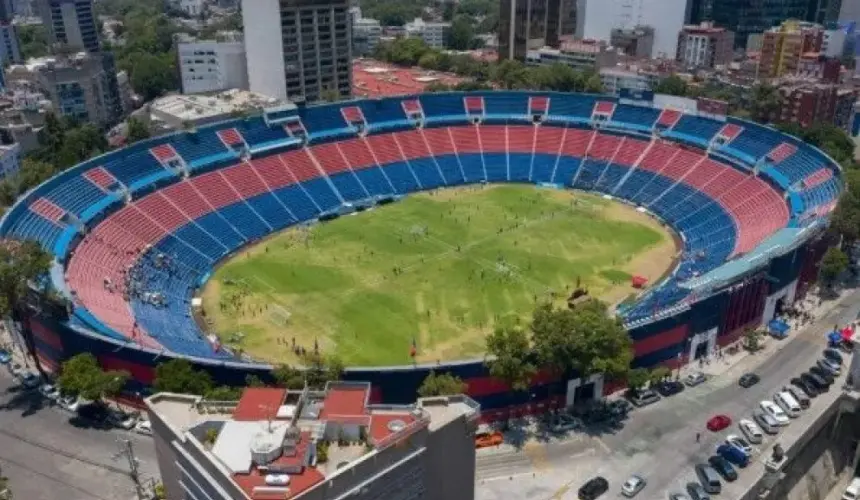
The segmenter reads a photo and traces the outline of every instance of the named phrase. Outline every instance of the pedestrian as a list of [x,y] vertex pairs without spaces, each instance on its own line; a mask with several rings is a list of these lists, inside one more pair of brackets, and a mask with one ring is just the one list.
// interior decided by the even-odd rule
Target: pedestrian
[[697,432],[696,435],[696,442],[699,443],[701,438],[701,433]]

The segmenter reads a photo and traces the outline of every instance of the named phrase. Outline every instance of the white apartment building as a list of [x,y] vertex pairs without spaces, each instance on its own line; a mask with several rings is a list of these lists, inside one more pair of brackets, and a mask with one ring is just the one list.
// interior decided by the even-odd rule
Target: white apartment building
[[356,56],[370,55],[374,52],[379,43],[380,38],[382,35],[382,28],[379,20],[364,18],[353,19],[353,33],[352,37],[353,51]]
[[283,100],[312,103],[323,99],[327,93],[336,92],[341,99],[351,96],[352,54],[348,0],[242,0],[242,13],[249,85],[251,91]]
[[661,57],[675,59],[679,31],[683,28],[688,0],[577,0],[576,33],[577,38],[610,41],[612,28],[632,29],[638,26],[651,26],[654,30],[654,40],[651,58]]
[[244,43],[241,34],[237,32],[226,32],[219,35],[218,40],[198,40],[185,36],[179,37],[177,45],[177,49],[181,81],[182,94],[193,94],[220,91],[234,88],[247,90],[249,86]]
[[205,0],[172,0],[172,4],[174,8],[183,12],[188,16],[199,17],[205,13],[206,5]]
[[407,36],[411,37],[422,38],[427,45],[432,48],[440,49],[445,47],[449,31],[452,23],[442,22],[426,22],[419,18],[417,18],[405,25]]

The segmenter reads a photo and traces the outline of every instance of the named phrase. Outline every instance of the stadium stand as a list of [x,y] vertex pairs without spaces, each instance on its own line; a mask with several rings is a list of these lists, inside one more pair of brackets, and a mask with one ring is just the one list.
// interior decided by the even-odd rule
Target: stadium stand
[[[3,219],[2,232],[6,236],[37,241],[51,252],[64,248],[65,278],[74,301],[74,321],[110,338],[126,339],[146,347],[205,358],[228,359],[234,356],[202,331],[190,313],[190,299],[216,263],[249,242],[295,224],[306,223],[343,209],[346,203],[408,194],[418,190],[480,182],[529,182],[596,190],[647,209],[683,236],[684,246],[673,274],[623,311],[625,322],[643,321],[690,299],[684,282],[719,268],[729,260],[750,253],[783,228],[829,214],[843,188],[839,169],[818,151],[770,129],[746,122],[726,122],[666,109],[629,105],[587,95],[493,92],[482,94],[445,93],[302,108],[285,113],[286,124],[268,125],[264,119],[253,117],[141,143],[105,156],[51,180],[27,195]],[[77,244],[58,245],[61,234],[75,235],[76,216],[98,214]],[[595,130],[589,126],[594,113],[611,117],[612,130]],[[283,127],[307,132],[308,142],[299,144]],[[715,156],[704,151],[718,136],[723,144]],[[359,137],[349,123],[367,123],[366,136]],[[177,163],[193,166],[187,178],[174,171]],[[800,213],[790,209],[785,197],[800,198]],[[112,193],[127,185],[131,196],[124,200]],[[426,120],[418,129],[408,118],[420,115]],[[469,123],[469,112],[488,120],[477,124]],[[252,153],[239,159],[235,149],[248,147]],[[531,124],[533,114],[545,114],[545,120]]]

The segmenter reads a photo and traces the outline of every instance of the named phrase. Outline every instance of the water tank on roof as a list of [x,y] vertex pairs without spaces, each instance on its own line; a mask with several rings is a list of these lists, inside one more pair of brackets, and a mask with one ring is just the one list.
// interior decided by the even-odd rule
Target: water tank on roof
[[267,465],[282,455],[282,444],[278,435],[273,433],[261,432],[254,436],[250,444],[251,457],[253,462],[258,465]]

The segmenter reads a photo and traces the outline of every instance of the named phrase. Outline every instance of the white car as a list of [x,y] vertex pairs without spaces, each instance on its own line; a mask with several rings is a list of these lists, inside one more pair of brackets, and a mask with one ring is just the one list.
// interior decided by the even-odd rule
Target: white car
[[51,384],[45,384],[40,387],[39,392],[46,398],[52,401],[57,401],[60,397],[60,392],[58,388]]
[[625,481],[625,482],[622,486],[622,494],[626,497],[632,497],[638,494],[646,485],[646,481],[642,477],[637,475],[633,475]]
[[552,431],[556,433],[562,433],[570,431],[574,431],[583,428],[583,422],[579,418],[563,414],[558,416],[556,421],[552,427]]
[[138,418],[135,414],[128,414],[123,412],[117,411],[113,411],[110,415],[109,419],[112,425],[122,429],[129,430],[133,429],[137,422]]
[[265,477],[265,483],[270,486],[285,486],[289,484],[290,480],[290,476],[286,474],[267,474]]
[[749,442],[755,444],[761,444],[764,438],[764,434],[761,428],[753,421],[746,419],[741,419],[738,423],[740,430]]
[[726,437],[726,443],[740,450],[747,455],[751,455],[752,451],[752,448],[748,442],[739,436],[734,434],[731,434]]
[[775,403],[771,401],[765,400],[760,402],[760,407],[766,414],[771,416],[780,426],[786,426],[789,424],[790,420],[787,414]]
[[151,425],[150,421],[146,420],[139,420],[134,427],[134,432],[145,435],[152,435]]

